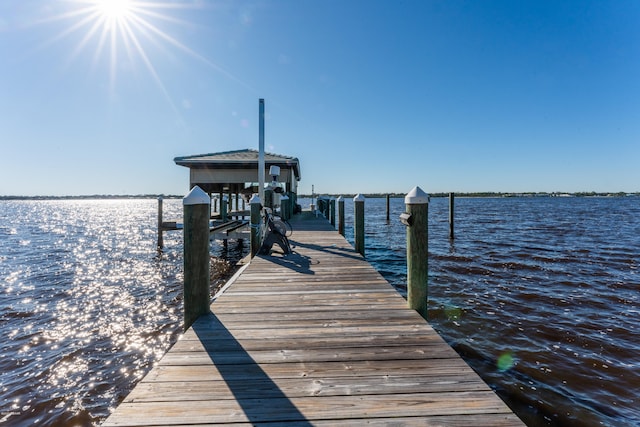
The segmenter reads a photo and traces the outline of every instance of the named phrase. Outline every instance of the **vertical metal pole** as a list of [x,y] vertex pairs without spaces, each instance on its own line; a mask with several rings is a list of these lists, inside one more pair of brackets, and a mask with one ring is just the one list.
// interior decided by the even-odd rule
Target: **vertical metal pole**
[[365,235],[364,228],[364,212],[365,196],[359,194],[354,197],[354,207],[355,229],[354,233],[355,241],[355,250],[363,256],[365,255],[365,246],[364,239]]
[[162,250],[163,248],[163,230],[164,232],[163,225],[163,200],[162,196],[159,196],[157,200],[158,200],[158,227],[157,246],[158,250]]
[[411,216],[411,225],[407,226],[406,242],[407,260],[407,291],[408,296],[407,301],[409,307],[417,311],[425,319],[427,319],[428,277],[428,210],[429,196],[417,186],[406,195],[405,200],[406,210]]
[[345,235],[345,226],[344,221],[345,217],[344,212],[344,198],[340,195],[337,200],[338,202],[338,216],[339,224],[338,229],[339,233],[343,236]]
[[188,329],[198,317],[209,312],[210,302],[210,292],[209,288],[210,280],[209,229],[210,197],[196,185],[183,200],[184,222],[184,330]]
[[265,150],[264,146],[265,142],[265,135],[264,112],[265,108],[264,99],[259,99],[259,145],[258,168],[259,190],[258,197],[259,195],[260,200],[264,200],[265,169]]
[[261,201],[259,196],[253,195],[249,202],[250,206],[250,230],[251,252],[252,259],[257,253],[260,247],[261,243],[260,229],[261,225],[261,218],[260,214],[261,208]]
[[449,239],[454,239],[454,199],[455,197],[453,192],[452,192],[450,193],[449,194]]

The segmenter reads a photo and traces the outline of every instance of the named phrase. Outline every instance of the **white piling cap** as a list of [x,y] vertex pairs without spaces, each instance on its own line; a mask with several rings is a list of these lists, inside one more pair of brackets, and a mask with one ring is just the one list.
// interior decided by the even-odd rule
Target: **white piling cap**
[[191,190],[183,199],[183,205],[193,205],[210,204],[210,197],[200,187],[196,185]]
[[420,187],[416,186],[405,196],[405,204],[429,204],[429,195],[423,191]]
[[363,202],[365,201],[365,197],[361,194],[358,194],[354,197],[353,201],[356,202]]
[[344,200],[342,196],[339,196],[337,199],[338,202],[340,202]]
[[261,204],[261,200],[258,194],[253,194],[249,202],[249,204]]

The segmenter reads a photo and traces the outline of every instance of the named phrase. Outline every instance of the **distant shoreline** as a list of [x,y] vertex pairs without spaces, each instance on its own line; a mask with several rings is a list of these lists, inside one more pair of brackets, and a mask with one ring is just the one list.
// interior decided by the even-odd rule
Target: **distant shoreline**
[[[456,197],[630,197],[640,197],[640,192],[553,192],[549,193],[545,192],[526,192],[522,193],[502,192],[462,192],[458,193],[454,193]],[[91,200],[144,199],[156,199],[161,196],[164,199],[182,199],[185,195],[169,195],[145,194],[143,195],[88,195],[66,196],[0,196],[0,200]],[[403,198],[407,194],[401,193],[364,193],[365,198],[384,198],[388,195],[392,198]],[[328,197],[336,197],[341,196],[345,198],[354,197],[356,194],[328,194],[314,194],[313,197],[323,196]],[[448,197],[450,193],[430,193],[430,196],[435,198],[442,197]],[[311,198],[312,194],[299,194],[298,198]]]
[[[456,192],[454,196],[459,197],[493,198],[498,197],[617,197],[640,196],[640,192],[626,193],[628,192],[577,192],[573,193],[565,192],[555,192],[551,193],[541,192],[528,192],[522,193],[500,192]],[[336,197],[341,196],[345,198],[354,197],[356,194],[314,194],[313,197]],[[373,193],[371,194],[364,193],[365,198],[383,198],[387,196],[387,193]],[[430,197],[434,198],[445,197],[449,197],[449,193],[429,193]],[[403,198],[407,195],[404,193],[388,193],[391,198]],[[311,198],[313,195],[305,194],[299,194],[298,198]]]
[[120,199],[156,199],[161,196],[164,199],[182,199],[185,195],[154,195],[150,194],[148,195],[89,195],[67,196],[0,196],[0,200],[100,200],[111,199],[115,200]]

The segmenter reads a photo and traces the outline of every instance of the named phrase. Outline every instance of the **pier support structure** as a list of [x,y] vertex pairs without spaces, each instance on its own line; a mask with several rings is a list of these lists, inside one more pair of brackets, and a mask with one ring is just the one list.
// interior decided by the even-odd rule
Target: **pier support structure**
[[344,209],[344,198],[340,195],[337,200],[338,204],[338,230],[340,235],[344,236],[345,234],[345,226],[344,222],[345,218]]
[[453,240],[454,238],[454,201],[455,197],[453,192],[450,192],[449,195],[449,239]]
[[365,245],[364,241],[365,237],[364,224],[364,212],[365,196],[359,194],[354,197],[354,230],[355,250],[359,253],[364,257],[365,253]]
[[407,301],[409,308],[416,310],[426,321],[427,315],[428,281],[428,211],[429,195],[416,186],[405,196],[406,213],[401,216],[402,221],[407,227],[406,237],[407,265]]
[[210,197],[196,185],[183,200],[184,220],[184,331],[188,329],[198,317],[209,312],[210,300],[210,292],[209,288],[210,277],[209,231]]
[[290,219],[290,199],[287,195],[283,195],[280,199],[280,205],[281,203],[280,211],[282,220],[286,220]]
[[260,248],[261,244],[260,228],[261,226],[261,218],[260,214],[261,208],[261,201],[259,196],[253,195],[249,202],[250,206],[250,234],[251,250],[250,248],[251,258],[252,258],[257,254]]
[[162,250],[164,245],[163,240],[163,234],[164,230],[163,223],[163,199],[160,195],[157,200],[158,200],[158,215],[157,213],[158,221],[158,227],[157,244],[157,248],[160,252]]

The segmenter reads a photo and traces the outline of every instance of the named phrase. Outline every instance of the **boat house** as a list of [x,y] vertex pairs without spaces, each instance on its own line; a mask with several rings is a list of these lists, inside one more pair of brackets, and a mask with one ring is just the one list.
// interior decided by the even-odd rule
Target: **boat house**
[[[238,150],[173,158],[177,165],[188,167],[190,171],[190,189],[197,185],[206,192],[210,194],[229,195],[243,195],[246,201],[254,193],[258,193],[258,160],[259,154],[257,150],[249,149]],[[300,180],[300,167],[298,158],[275,154],[265,153],[265,177],[270,180],[269,171],[272,165],[280,168],[280,174],[277,181],[284,185],[283,189],[286,194],[295,198],[297,191],[297,185]]]

